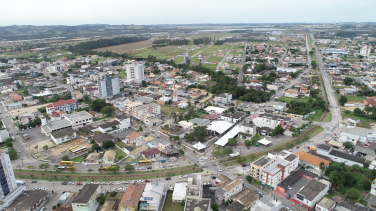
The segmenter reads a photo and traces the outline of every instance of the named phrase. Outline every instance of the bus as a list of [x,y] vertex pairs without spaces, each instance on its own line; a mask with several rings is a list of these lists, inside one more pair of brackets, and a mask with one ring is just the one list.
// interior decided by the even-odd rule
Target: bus
[[141,160],[143,161],[139,161],[139,165],[150,165],[151,164],[151,160]]
[[80,153],[84,151],[86,151],[86,147],[85,147],[78,145],[77,146],[70,148],[69,151],[74,154],[76,154]]
[[58,166],[57,169],[60,170],[66,170],[68,168],[65,166]]
[[107,167],[100,167],[99,166],[98,171],[107,171]]
[[74,171],[75,169],[75,167],[73,166],[68,166],[66,169],[66,170],[71,171],[71,170]]
[[61,165],[73,165],[74,162],[72,161],[61,161]]
[[86,147],[82,147],[78,148],[72,151],[74,152],[71,153],[78,154],[82,152],[86,151]]

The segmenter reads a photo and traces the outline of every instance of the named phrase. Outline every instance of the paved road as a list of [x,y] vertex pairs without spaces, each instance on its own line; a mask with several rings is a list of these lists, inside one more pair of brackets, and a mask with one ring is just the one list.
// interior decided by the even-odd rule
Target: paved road
[[248,44],[246,43],[245,42],[244,50],[241,63],[240,71],[238,81],[238,86],[241,86],[242,85],[243,77],[243,67],[245,63],[245,61],[247,49]]
[[219,62],[216,69],[220,69],[219,68],[223,63],[227,57],[229,53],[230,53],[233,48],[235,44],[232,45],[232,46],[226,53],[222,59],[221,62]]

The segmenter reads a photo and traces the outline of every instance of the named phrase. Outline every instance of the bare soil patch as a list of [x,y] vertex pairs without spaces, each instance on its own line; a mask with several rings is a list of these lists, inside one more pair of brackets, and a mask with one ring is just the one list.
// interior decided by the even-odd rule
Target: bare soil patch
[[[121,54],[124,53],[132,53],[132,51],[143,48],[152,46],[152,44],[153,40],[145,40],[147,41],[143,41],[131,43],[119,45],[106,47],[94,49],[92,50],[97,51],[112,51],[112,52]],[[169,47],[168,45],[167,47]]]

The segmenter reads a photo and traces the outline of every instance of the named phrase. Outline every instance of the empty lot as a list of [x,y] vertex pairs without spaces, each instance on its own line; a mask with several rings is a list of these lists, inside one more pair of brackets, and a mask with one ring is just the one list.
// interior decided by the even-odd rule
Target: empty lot
[[145,40],[147,41],[143,41],[131,43],[119,45],[106,47],[95,49],[92,50],[97,51],[112,51],[112,52],[121,54],[124,53],[132,53],[132,51],[139,49],[148,47],[152,46],[152,44],[153,40]]
[[[66,143],[65,143],[53,148],[49,149],[45,151],[40,151],[43,149],[39,149],[39,152],[35,154],[39,160],[49,160],[54,163],[62,161],[61,160],[62,156],[67,155],[71,158],[72,156],[73,158],[73,154],[68,151],[69,149],[70,148],[78,145],[83,146],[89,149],[91,148],[91,144],[88,143],[88,141],[82,138],[79,138]],[[88,152],[86,151],[81,154]]]

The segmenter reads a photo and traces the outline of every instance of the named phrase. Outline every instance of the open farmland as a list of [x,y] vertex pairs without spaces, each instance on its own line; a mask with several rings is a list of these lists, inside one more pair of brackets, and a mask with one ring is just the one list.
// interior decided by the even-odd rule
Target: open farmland
[[121,54],[124,53],[131,53],[135,50],[148,47],[153,45],[152,44],[153,40],[145,40],[147,41],[143,41],[131,43],[119,45],[106,47],[95,49],[92,50],[97,51],[112,51],[112,52]]

